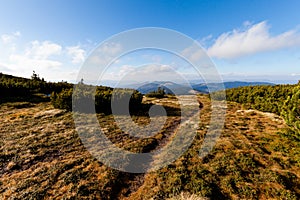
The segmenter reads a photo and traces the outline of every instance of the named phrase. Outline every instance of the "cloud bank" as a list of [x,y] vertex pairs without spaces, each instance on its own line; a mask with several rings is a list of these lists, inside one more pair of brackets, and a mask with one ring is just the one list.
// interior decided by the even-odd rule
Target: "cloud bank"
[[300,33],[296,30],[290,30],[274,36],[270,34],[269,30],[270,28],[266,21],[265,21],[252,25],[248,23],[244,23],[245,29],[241,30],[235,29],[232,31],[221,34],[215,41],[213,45],[207,49],[208,55],[215,58],[228,59],[232,59],[261,52],[278,50],[286,48],[300,46]]
[[4,44],[6,44],[10,43],[14,40],[21,36],[21,33],[18,31],[15,32],[11,34],[5,34],[1,35],[1,39]]
[[75,46],[73,46],[65,48],[67,49],[67,53],[72,59],[72,63],[75,64],[82,63],[84,61],[86,52],[82,48],[81,49],[79,45]]
[[86,51],[79,45],[73,46],[64,46],[60,44],[47,40],[43,41],[35,40],[25,43],[23,47],[20,42],[22,34],[17,30],[16,32],[9,34],[4,34],[0,35],[0,68],[1,72],[17,75],[24,76],[29,76],[34,69],[38,73],[46,75],[45,79],[62,78],[57,76],[57,73],[68,74],[71,70],[73,73],[74,68],[78,68],[80,64],[84,61],[86,55]]

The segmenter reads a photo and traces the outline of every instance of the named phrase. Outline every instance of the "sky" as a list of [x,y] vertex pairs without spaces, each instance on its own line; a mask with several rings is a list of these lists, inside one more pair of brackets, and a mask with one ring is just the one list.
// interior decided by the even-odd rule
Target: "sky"
[[[242,0],[202,0],[190,1],[168,0],[94,0],[25,0],[0,0],[0,72],[17,76],[30,77],[33,70],[46,80],[57,81],[73,81],[78,78],[78,74],[85,61],[100,44],[112,36],[121,32],[137,28],[150,27],[157,27],[170,29],[186,35],[199,43],[203,48],[224,80],[267,81],[278,83],[296,83],[300,78],[300,0]],[[116,60],[104,76],[104,80],[111,81],[117,80],[136,70],[141,66],[142,71],[147,71],[148,76],[130,76],[133,81],[143,81],[148,77],[153,77],[162,71],[178,72],[184,75],[187,79],[197,79],[188,63],[172,54],[158,50],[142,50],[124,56]],[[165,78],[170,77],[167,72]]]

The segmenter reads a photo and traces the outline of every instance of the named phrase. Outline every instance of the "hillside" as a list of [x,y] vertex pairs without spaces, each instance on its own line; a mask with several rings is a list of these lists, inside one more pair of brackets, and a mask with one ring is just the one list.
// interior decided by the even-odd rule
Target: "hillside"
[[[49,102],[35,103],[4,103],[0,105],[0,134],[1,140],[0,163],[0,199],[147,199],[162,199],[171,198],[183,192],[213,199],[300,199],[300,146],[298,141],[285,136],[285,131],[289,128],[281,117],[277,115],[243,108],[241,104],[228,102],[225,126],[220,139],[211,153],[202,159],[197,156],[209,124],[210,112],[210,102],[208,96],[199,96],[200,100],[204,105],[201,114],[201,124],[193,143],[187,152],[172,164],[155,172],[144,174],[133,174],[121,172],[107,167],[92,157],[82,144],[75,128],[71,112],[55,109]],[[136,140],[123,133],[113,122],[113,117],[109,115],[98,114],[98,121],[108,130],[107,135],[114,143],[128,150],[136,152],[147,152],[155,148],[160,148],[172,135],[180,117],[176,114],[168,116],[167,122],[159,133],[149,138]],[[166,104],[174,107],[176,99],[167,99],[153,100],[149,99],[152,103]],[[135,122],[142,124],[147,124],[149,119],[145,116],[134,116]]]

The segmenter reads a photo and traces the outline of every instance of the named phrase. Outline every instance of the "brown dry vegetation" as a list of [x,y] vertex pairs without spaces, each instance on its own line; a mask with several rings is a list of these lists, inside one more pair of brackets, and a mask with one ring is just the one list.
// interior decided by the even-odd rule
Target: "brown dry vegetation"
[[[267,114],[261,112],[244,110],[240,104],[229,102],[227,112],[224,130],[212,152],[204,158],[200,158],[198,153],[209,125],[210,113],[210,102],[206,95],[199,98],[204,105],[201,114],[201,123],[193,143],[189,150],[172,164],[157,171],[146,174],[132,174],[118,171],[105,166],[96,159],[86,150],[74,128],[72,113],[55,109],[48,103],[31,104],[27,103],[15,103],[1,104],[0,110],[0,199],[145,199],[177,199],[189,193],[191,199],[201,199],[205,197],[216,199],[300,199],[300,148],[299,143],[284,136],[283,132],[288,128],[280,117]],[[107,136],[119,146],[134,152],[148,152],[161,147],[166,143],[179,123],[179,116],[170,116],[161,131],[151,138],[141,139],[134,138],[122,132],[115,124],[112,117],[98,114],[99,121],[106,131]],[[138,124],[149,124],[148,118],[143,116],[133,118]],[[164,102],[172,107],[177,105],[169,98],[156,103]]]

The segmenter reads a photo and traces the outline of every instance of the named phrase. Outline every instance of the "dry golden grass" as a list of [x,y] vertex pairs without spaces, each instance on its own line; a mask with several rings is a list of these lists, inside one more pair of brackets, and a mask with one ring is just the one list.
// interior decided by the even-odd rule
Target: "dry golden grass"
[[[246,111],[237,103],[228,103],[225,125],[223,132],[212,152],[202,159],[198,155],[205,135],[209,126],[210,114],[210,102],[207,96],[199,96],[200,100],[205,104],[201,114],[201,121],[197,135],[188,151],[172,164],[157,171],[146,174],[133,174],[121,172],[108,168],[92,157],[82,144],[75,129],[71,113],[57,110],[47,103],[17,105],[0,105],[0,199],[152,199],[202,199],[206,197],[210,198],[245,199],[295,199],[300,198],[300,151],[299,142],[291,140],[281,134],[287,127],[283,121],[276,116],[254,111]],[[98,118],[108,137],[118,146],[134,152],[149,152],[166,144],[173,133],[178,124],[179,116],[170,116],[161,131],[149,139],[137,139],[121,131],[114,122],[112,116],[106,116],[99,114]],[[166,104],[172,107],[176,107],[176,99],[160,99],[159,104]],[[143,115],[134,119],[139,124],[149,124],[149,119]],[[147,101],[157,101],[152,98]]]

